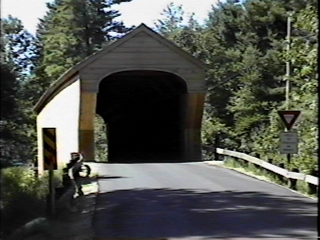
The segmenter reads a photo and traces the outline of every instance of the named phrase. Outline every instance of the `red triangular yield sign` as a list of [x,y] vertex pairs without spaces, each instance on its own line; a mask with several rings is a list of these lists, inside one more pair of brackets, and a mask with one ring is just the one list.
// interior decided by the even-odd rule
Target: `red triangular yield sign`
[[285,126],[287,130],[290,130],[296,121],[299,116],[301,112],[302,111],[278,111],[278,113]]

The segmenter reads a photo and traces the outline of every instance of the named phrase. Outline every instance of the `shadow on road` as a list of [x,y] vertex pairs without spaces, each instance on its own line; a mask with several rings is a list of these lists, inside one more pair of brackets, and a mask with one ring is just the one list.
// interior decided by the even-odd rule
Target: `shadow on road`
[[316,213],[316,202],[300,197],[291,197],[270,195],[259,192],[238,192],[234,191],[218,192],[204,192],[180,189],[135,189],[131,190],[122,190],[98,194],[96,209],[93,224],[97,239],[124,238],[138,238],[143,239],[152,238],[194,237],[199,236],[223,239],[233,237],[243,237],[247,238],[258,237],[267,237],[267,234],[275,234],[293,238],[300,238],[309,237],[313,233],[313,239],[316,235],[317,224]]
[[110,179],[117,179],[124,178],[126,177],[116,176],[98,176],[97,178],[98,180],[107,179],[107,180]]

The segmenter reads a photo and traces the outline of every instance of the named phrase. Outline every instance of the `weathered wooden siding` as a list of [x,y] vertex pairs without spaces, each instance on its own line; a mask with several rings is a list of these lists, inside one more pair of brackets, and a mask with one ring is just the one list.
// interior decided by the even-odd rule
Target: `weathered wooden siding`
[[202,155],[201,150],[201,128],[203,112],[205,93],[188,93],[186,96],[186,103],[187,111],[186,109],[185,130],[185,159],[191,160],[201,160]]
[[94,122],[96,110],[96,100],[97,94],[95,93],[86,92],[82,91],[81,93],[80,112],[79,135],[79,151],[84,155],[86,160],[94,160],[95,141],[94,140]]
[[79,124],[80,94],[80,80],[77,80],[64,89],[49,102],[42,110],[37,117],[38,150],[38,158],[39,170],[42,171],[43,167],[43,151],[42,132],[42,128],[56,128],[57,146],[57,155],[58,163],[59,167],[64,166],[64,164],[70,160],[70,153],[79,151]]
[[83,90],[91,92],[97,92],[100,80],[110,74],[121,71],[130,70],[159,70],[173,73],[181,77],[186,81],[189,92],[205,91],[204,70],[192,62],[186,59],[149,35],[145,32],[141,32],[95,61],[91,63],[81,70],[80,69],[80,74],[82,81]]

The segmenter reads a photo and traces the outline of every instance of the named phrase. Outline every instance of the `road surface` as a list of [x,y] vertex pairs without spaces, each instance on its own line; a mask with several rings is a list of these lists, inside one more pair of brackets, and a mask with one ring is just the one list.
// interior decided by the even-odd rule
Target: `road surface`
[[141,239],[159,238],[166,239],[249,239],[273,238],[300,239],[305,238],[316,239],[317,233],[317,201],[302,196],[284,188],[265,182],[250,177],[225,168],[208,165],[204,163],[165,163],[161,164],[99,164],[99,180],[100,192],[97,201],[93,224],[97,239],[128,239],[132,238]]

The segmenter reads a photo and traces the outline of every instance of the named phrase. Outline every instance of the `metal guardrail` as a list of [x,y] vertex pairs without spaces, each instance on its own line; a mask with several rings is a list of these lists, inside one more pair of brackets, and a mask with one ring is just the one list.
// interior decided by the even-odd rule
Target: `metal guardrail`
[[255,157],[242,153],[219,148],[215,148],[207,146],[204,146],[204,149],[210,151],[215,151],[219,154],[233,157],[242,159],[252,163],[260,166],[273,172],[283,176],[290,179],[294,179],[301,180],[306,182],[317,186],[319,185],[319,178],[311,175],[307,175],[303,173],[291,172],[287,170],[269,163],[265,161]]

